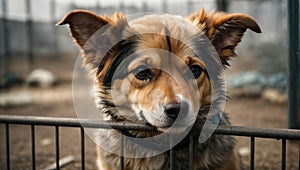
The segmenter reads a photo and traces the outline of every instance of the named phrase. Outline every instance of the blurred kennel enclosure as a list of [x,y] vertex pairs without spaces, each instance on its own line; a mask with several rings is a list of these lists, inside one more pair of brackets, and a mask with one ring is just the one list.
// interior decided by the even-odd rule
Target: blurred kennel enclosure
[[[101,0],[78,1],[74,0],[0,0],[0,64],[1,84],[5,83],[4,76],[8,74],[14,74],[20,77],[25,77],[31,71],[36,68],[44,68],[52,71],[62,80],[71,80],[72,71],[76,58],[80,51],[73,45],[72,40],[67,33],[67,27],[56,27],[55,24],[68,12],[75,9],[83,9],[92,11],[101,14],[111,15],[116,11],[120,11],[126,14],[131,14],[147,12],[164,13],[168,13],[186,16],[193,12],[198,11],[201,7],[208,11],[217,10],[221,11],[245,13],[253,17],[257,21],[261,28],[263,33],[258,35],[250,31],[246,32],[242,42],[237,49],[239,56],[238,62],[245,63],[237,66],[238,69],[245,70],[249,69],[256,70],[265,75],[269,75],[280,72],[290,75],[289,93],[293,100],[290,112],[296,115],[299,110],[299,78],[299,0],[190,0],[156,0],[152,1],[142,0],[115,0],[111,1]],[[294,117],[293,120],[298,121],[298,118]]]

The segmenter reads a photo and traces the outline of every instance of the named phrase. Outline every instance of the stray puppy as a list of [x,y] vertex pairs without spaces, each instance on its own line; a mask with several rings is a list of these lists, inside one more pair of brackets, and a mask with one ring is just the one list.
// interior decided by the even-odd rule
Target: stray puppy
[[[213,89],[209,69],[217,69],[206,63],[205,60],[213,60],[215,53],[218,59],[216,63],[222,67],[228,66],[228,60],[236,55],[234,51],[247,28],[260,34],[260,29],[256,22],[249,16],[242,14],[210,13],[201,10],[185,18],[171,15],[148,15],[135,20],[129,23],[123,14],[117,13],[112,17],[102,16],[86,11],[73,11],[66,15],[57,25],[69,24],[72,36],[84,53],[84,64],[94,81],[95,91],[94,93],[96,104],[109,121],[119,121],[142,122],[157,128],[157,132],[121,131],[122,134],[130,138],[149,138],[158,136],[165,133],[171,134],[182,134],[193,137],[193,169],[206,169],[237,170],[242,169],[241,162],[235,148],[235,140],[232,136],[218,135],[213,135],[204,143],[198,143],[199,134],[189,133],[191,127],[205,123],[213,98],[212,93]],[[149,148],[139,149],[130,141],[126,141],[134,154],[124,158],[124,169],[168,169],[170,165],[170,153],[165,151],[159,152],[159,147],[149,151]],[[111,151],[109,151],[102,147],[97,148],[98,157],[97,162],[99,169],[120,169],[120,156],[116,155],[120,151],[119,132],[115,130],[99,130],[99,137]],[[189,169],[189,147],[184,136],[173,146],[173,165],[175,169]],[[212,56],[197,53],[197,51],[207,50],[203,44],[205,40],[204,35],[213,48]],[[227,117],[223,115],[216,124],[230,125]],[[144,157],[133,156],[142,153]],[[175,123],[176,127],[172,130]]]

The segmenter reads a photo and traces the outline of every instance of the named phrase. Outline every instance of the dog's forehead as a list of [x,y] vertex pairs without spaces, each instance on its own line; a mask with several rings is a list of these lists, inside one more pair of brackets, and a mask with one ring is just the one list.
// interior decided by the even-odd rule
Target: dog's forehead
[[163,14],[161,15],[154,14],[150,15],[147,15],[129,22],[130,27],[137,31],[139,34],[149,33],[166,34],[165,30],[168,30],[170,34],[169,36],[173,37],[177,39],[184,40],[186,39],[186,37],[192,36],[198,33],[204,31],[199,29],[199,27],[196,27],[187,21],[182,17],[177,15]]
[[137,50],[154,49],[159,49],[171,52],[173,54],[183,59],[186,56],[196,56],[194,51],[201,49],[198,42],[202,37],[204,33],[203,31],[186,20],[183,17],[174,15],[166,14],[160,15],[154,14],[152,15],[147,15],[143,17],[133,20],[129,22],[129,26],[133,29],[138,38]]

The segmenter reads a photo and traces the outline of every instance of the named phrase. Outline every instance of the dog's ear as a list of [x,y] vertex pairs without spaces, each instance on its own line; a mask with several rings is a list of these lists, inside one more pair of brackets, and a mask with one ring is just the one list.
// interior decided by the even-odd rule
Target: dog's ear
[[78,10],[79,11],[73,11],[67,14],[57,25],[61,25],[68,24],[70,25],[70,28],[71,34],[76,41],[79,46],[83,47],[89,38],[98,30],[105,25],[112,21],[112,19],[108,17],[101,17],[96,15],[92,13],[91,12]]
[[99,16],[91,12],[80,10],[76,10],[67,14],[57,25],[61,25],[68,24],[70,27],[70,31],[72,36],[76,42],[83,51],[84,55],[84,63],[89,71],[95,71],[99,66],[99,64],[104,64],[109,58],[108,54],[112,52],[112,48],[116,45],[121,38],[124,26],[128,24],[126,18],[123,14],[119,13],[115,13],[114,17],[103,16]]
[[237,14],[228,14],[220,12],[218,13],[213,13],[213,12],[206,14],[203,8],[199,13],[195,13],[191,15],[187,18],[192,24],[198,27],[203,30],[211,41],[219,55],[222,60],[227,60],[236,55],[234,51],[239,42],[240,42],[243,35],[246,30],[249,29],[257,33],[261,33],[260,27],[258,25],[255,20],[248,16],[248,15],[236,13]]

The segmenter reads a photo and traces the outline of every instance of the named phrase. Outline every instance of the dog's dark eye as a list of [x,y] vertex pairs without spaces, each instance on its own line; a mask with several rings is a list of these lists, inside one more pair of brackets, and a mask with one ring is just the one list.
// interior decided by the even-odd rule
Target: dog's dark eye
[[150,68],[144,65],[140,65],[142,66],[138,66],[135,70],[134,68],[133,73],[137,79],[142,80],[150,80],[152,79],[154,75]]
[[190,69],[192,73],[193,74],[195,79],[197,79],[201,74],[203,70],[199,65],[194,65],[190,66]]

